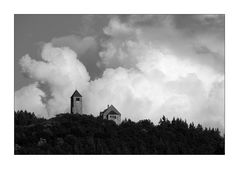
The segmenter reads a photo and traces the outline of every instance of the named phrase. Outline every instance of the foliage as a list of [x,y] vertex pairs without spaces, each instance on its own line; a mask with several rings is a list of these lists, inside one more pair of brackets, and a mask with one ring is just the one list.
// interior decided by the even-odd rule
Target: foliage
[[15,124],[16,125],[21,125],[21,126],[33,124],[39,123],[45,121],[45,119],[43,118],[37,118],[34,113],[27,112],[26,110],[24,111],[21,110],[21,111],[14,112]]
[[15,154],[224,154],[224,138],[220,134],[218,129],[211,129],[203,128],[200,124],[195,127],[193,123],[187,124],[187,122],[178,118],[171,121],[169,121],[164,115],[159,121],[158,125],[154,125],[150,120],[142,120],[136,123],[127,118],[118,126],[112,121],[104,120],[98,117],[93,117],[92,115],[66,114],[61,114],[48,120],[38,118],[32,113],[20,111],[21,112],[15,112]]

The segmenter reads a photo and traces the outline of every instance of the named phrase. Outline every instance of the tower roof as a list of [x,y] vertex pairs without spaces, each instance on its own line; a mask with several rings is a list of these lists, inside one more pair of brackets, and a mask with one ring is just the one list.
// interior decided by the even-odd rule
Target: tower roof
[[82,96],[76,89],[75,91],[71,97],[82,97]]

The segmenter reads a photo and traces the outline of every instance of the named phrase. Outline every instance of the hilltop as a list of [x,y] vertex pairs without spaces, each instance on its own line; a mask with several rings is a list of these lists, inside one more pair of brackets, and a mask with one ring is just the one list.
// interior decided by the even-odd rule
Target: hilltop
[[116,125],[113,121],[105,120],[90,115],[68,114],[60,114],[53,118],[47,120],[42,118],[38,118],[32,113],[19,111],[14,113],[15,117],[15,154],[224,154],[224,139],[220,134],[218,129],[210,128],[212,129],[203,128],[200,124],[196,126],[192,123],[189,124],[181,119],[177,118],[170,121],[164,116],[160,119],[158,124],[154,125],[150,120],[142,120],[138,122],[134,122],[129,119],[124,119],[120,125]]

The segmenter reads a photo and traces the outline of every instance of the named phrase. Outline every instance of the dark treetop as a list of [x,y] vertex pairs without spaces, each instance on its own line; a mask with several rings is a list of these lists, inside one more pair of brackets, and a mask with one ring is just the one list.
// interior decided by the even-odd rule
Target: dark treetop
[[221,136],[218,129],[210,128],[203,128],[199,123],[196,127],[193,123],[188,124],[187,122],[177,118],[170,121],[163,116],[155,126],[150,120],[142,120],[136,123],[126,118],[120,125],[116,125],[113,121],[104,120],[98,117],[93,117],[92,115],[66,114],[61,114],[48,120],[36,117],[33,113],[19,111],[14,113],[15,115],[15,154],[224,154],[224,137]]

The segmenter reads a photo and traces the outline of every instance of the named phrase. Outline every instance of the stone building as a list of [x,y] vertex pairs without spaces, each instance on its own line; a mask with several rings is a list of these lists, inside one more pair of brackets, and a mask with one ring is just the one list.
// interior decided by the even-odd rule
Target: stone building
[[108,106],[107,109],[106,109],[102,112],[100,112],[100,117],[104,118],[102,119],[113,120],[118,126],[121,122],[121,115],[119,111],[112,105],[110,106]]
[[71,97],[71,113],[74,114],[83,114],[82,109],[82,97],[80,93],[76,90],[75,91]]

